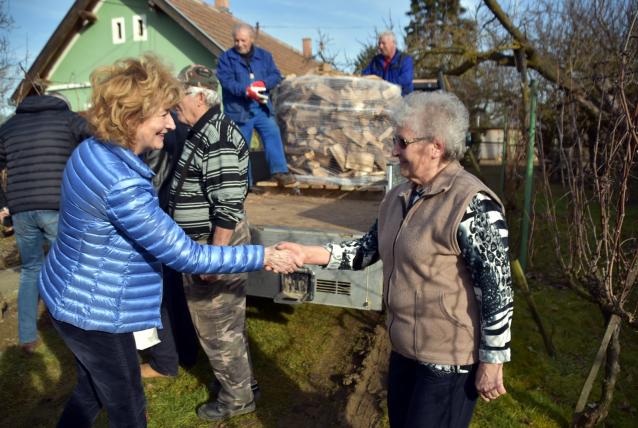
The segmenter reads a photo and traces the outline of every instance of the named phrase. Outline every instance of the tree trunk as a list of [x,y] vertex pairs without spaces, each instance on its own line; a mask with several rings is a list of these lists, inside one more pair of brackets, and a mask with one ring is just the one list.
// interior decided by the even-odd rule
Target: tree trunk
[[[618,323],[613,333],[606,352],[605,371],[602,387],[601,401],[589,406],[581,412],[575,414],[573,420],[573,426],[579,428],[591,428],[602,422],[607,416],[612,402],[616,383],[620,369],[619,359],[620,351],[620,330],[622,323]],[[605,313],[605,317],[608,322],[611,318],[611,313]]]

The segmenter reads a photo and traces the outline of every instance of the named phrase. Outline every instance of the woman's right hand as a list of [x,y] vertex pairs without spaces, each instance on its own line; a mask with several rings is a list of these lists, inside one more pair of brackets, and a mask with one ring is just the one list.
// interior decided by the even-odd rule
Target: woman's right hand
[[9,209],[6,207],[5,207],[1,210],[0,211],[0,223],[7,217],[11,216],[10,215]]
[[273,246],[264,248],[264,269],[268,271],[272,271],[276,273],[291,273],[303,266],[303,258],[291,251],[283,249],[278,249]]

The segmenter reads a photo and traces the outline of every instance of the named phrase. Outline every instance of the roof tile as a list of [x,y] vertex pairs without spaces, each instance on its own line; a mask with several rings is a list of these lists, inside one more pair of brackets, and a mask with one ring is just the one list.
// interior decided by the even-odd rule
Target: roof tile
[[[231,35],[234,25],[244,22],[236,18],[228,12],[221,11],[212,6],[196,0],[167,0],[172,5],[194,24],[203,31],[225,50],[233,48],[233,40]],[[260,30],[255,44],[271,53],[276,64],[283,74],[293,74],[301,75],[316,69],[319,64],[315,61],[304,57],[301,52]]]

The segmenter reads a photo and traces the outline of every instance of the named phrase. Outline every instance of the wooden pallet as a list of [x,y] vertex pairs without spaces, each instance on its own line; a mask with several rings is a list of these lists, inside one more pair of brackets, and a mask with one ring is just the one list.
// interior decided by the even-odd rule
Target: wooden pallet
[[[297,182],[283,187],[287,189],[306,189],[329,190],[337,190],[347,192],[357,191],[362,192],[385,192],[385,186],[381,185],[363,185],[359,186],[351,185],[341,185],[329,183],[325,183],[321,184],[317,183],[311,183]],[[269,188],[276,188],[281,186],[275,181],[260,181],[254,184],[256,187]]]

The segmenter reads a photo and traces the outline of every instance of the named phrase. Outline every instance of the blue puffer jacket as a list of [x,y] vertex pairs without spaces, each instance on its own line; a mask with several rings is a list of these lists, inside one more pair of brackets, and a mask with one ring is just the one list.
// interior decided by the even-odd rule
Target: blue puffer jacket
[[363,75],[376,75],[389,82],[400,85],[402,89],[402,97],[414,91],[413,82],[413,60],[411,56],[398,50],[397,50],[390,63],[388,68],[384,70],[384,56],[381,54],[376,55],[369,64],[362,72]]
[[[267,89],[266,95],[283,80],[281,74],[277,68],[271,54],[267,51],[257,47],[253,47],[254,51],[250,63],[250,69],[237,51],[232,48],[223,53],[219,59],[216,74],[222,87],[224,113],[238,124],[242,124],[250,120],[250,109],[258,106],[257,102],[246,96],[246,89],[253,81],[263,81]],[[265,107],[268,113],[272,114],[272,106],[270,99]],[[251,80],[251,71],[254,76]]]
[[161,264],[165,264],[177,271],[192,273],[231,273],[258,270],[263,266],[263,246],[216,247],[200,245],[190,239],[159,206],[157,197],[151,183],[152,172],[132,151],[116,145],[88,138],[74,151],[67,164],[63,178],[58,236],[45,261],[39,280],[40,293],[52,315],[56,319],[86,330],[97,330],[112,333],[132,332],[160,326],[160,306],[162,290]]

